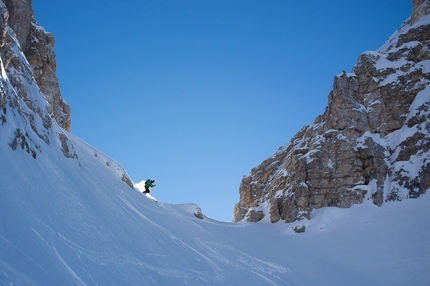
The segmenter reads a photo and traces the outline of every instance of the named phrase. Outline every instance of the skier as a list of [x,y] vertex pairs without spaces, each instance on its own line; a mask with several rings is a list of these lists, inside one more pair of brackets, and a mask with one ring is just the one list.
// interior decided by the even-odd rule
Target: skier
[[148,192],[148,194],[150,193],[150,189],[151,187],[155,187],[155,180],[153,180],[149,179],[145,181],[145,191],[142,193],[147,194]]

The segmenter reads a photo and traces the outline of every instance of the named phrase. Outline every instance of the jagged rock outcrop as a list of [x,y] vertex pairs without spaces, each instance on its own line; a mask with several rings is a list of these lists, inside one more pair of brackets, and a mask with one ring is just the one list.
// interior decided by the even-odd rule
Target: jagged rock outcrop
[[292,138],[290,143],[282,147],[270,158],[266,160],[243,178],[240,187],[240,200],[234,207],[234,221],[258,221],[269,215],[271,222],[283,221],[290,222],[310,217],[313,209],[332,206],[344,208],[370,200],[377,206],[381,206],[384,202],[418,197],[430,189],[430,0],[413,0],[413,14],[388,40],[378,51],[362,53],[351,73],[343,72],[335,77],[332,90],[328,96],[328,105],[324,113],[316,118],[312,124],[304,127]]
[[[31,6],[32,0],[2,0],[6,6],[8,15],[7,23],[14,32],[22,51],[25,55],[32,68],[34,77],[40,89],[49,103],[48,112],[57,122],[64,129],[70,131],[70,115],[71,111],[69,106],[61,95],[57,78],[55,74],[56,70],[56,61],[55,54],[53,50],[54,44],[54,38],[52,34],[45,31],[42,27],[38,26],[34,18],[34,14]],[[9,70],[9,66],[10,62],[3,58],[5,69]],[[12,69],[14,67],[12,62]]]
[[[22,149],[35,158],[42,152],[42,145],[59,145],[60,149],[67,158],[78,158],[66,134],[53,120],[55,116],[52,105],[47,102],[47,98],[41,92],[44,81],[37,82],[35,75],[37,69],[29,64],[31,56],[25,56],[25,50],[31,54],[34,47],[32,43],[38,41],[41,46],[44,42],[43,36],[47,37],[41,28],[36,25],[30,5],[31,1],[15,0],[0,1],[0,64],[1,68],[0,83],[0,121],[2,129],[2,138],[10,138],[8,144],[13,150]],[[44,66],[42,58],[40,68],[44,70],[50,70],[55,61]],[[47,45],[39,48],[49,54],[52,46]],[[59,100],[64,102],[58,93]],[[61,116],[65,115],[62,109]],[[42,72],[42,77],[46,76]]]
[[[80,159],[70,138],[71,134],[67,132],[70,128],[70,108],[61,96],[55,74],[56,65],[53,50],[54,38],[36,23],[31,6],[31,0],[2,0],[0,4],[0,139],[0,148],[9,148],[15,152],[24,152],[36,160],[41,156],[49,157],[54,156],[81,166]],[[121,180],[132,188],[134,186],[123,168],[115,164],[111,167],[106,163],[114,176],[119,176]],[[107,160],[105,156],[100,156],[102,160]]]

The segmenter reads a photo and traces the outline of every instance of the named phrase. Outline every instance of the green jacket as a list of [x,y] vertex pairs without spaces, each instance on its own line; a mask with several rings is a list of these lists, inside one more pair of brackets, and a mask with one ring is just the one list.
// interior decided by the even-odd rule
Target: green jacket
[[149,187],[150,188],[151,187],[155,187],[154,183],[153,185],[153,180],[148,179],[147,181],[146,179],[145,186],[145,187]]

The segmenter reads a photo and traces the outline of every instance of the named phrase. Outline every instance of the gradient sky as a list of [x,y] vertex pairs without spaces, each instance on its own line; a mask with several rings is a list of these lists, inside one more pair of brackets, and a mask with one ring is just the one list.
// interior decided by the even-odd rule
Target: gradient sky
[[239,201],[239,187],[242,177],[285,144],[305,125],[324,112],[334,76],[344,71],[350,72],[361,52],[378,49],[411,13],[412,0],[317,0],[303,1],[281,0],[169,0],[134,0],[114,1],[76,0],[72,1],[34,0],[33,6],[38,24],[54,34],[56,40],[57,70],[62,95],[72,108],[71,129],[74,134],[119,162],[126,170],[135,183],[148,178],[157,179],[157,185],[151,194],[163,203],[197,203],[205,214],[218,220],[231,221],[234,204]]

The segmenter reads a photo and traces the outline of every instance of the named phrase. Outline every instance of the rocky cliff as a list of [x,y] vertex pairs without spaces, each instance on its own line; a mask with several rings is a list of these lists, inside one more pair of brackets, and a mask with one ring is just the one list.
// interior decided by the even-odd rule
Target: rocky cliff
[[53,46],[53,36],[36,24],[31,6],[31,1],[19,0],[5,0],[0,2],[0,65],[1,69],[0,84],[0,129],[2,138],[14,150],[23,150],[36,159],[39,154],[43,154],[44,148],[48,146],[57,149],[67,158],[78,158],[65,130],[70,128],[70,109],[60,95],[58,84],[55,74],[55,56],[52,50]]
[[55,74],[56,70],[56,61],[55,54],[53,50],[54,42],[54,38],[52,34],[47,32],[41,27],[37,25],[31,5],[33,0],[3,0],[1,12],[0,28],[2,32],[1,47],[0,51],[5,69],[8,74],[11,69],[16,70],[18,63],[11,50],[10,40],[7,40],[8,36],[7,28],[9,27],[21,50],[31,67],[33,77],[49,104],[48,109],[49,114],[53,117],[62,128],[70,131],[70,107],[62,97],[60,91],[57,78]]
[[393,34],[381,48],[376,51],[362,53],[351,73],[342,72],[334,78],[333,88],[328,97],[328,105],[324,113],[316,118],[313,123],[304,127],[284,146],[243,178],[240,187],[240,200],[234,207],[234,221],[258,221],[268,216],[271,222],[283,221],[288,222],[311,217],[311,210],[330,206],[347,208],[354,204],[360,204],[367,200],[378,206],[390,201],[399,201],[410,198],[416,198],[425,193],[430,187],[430,0],[413,0],[412,16]]
[[[80,159],[70,139],[70,133],[66,132],[70,129],[70,108],[61,96],[55,71],[56,67],[55,56],[53,51],[54,39],[52,34],[48,33],[36,23],[31,5],[31,0],[2,0],[0,4],[0,139],[0,148],[10,148],[16,152],[16,157],[23,153],[35,159],[45,159],[53,154],[68,163],[81,166]],[[132,188],[134,187],[126,172],[119,165],[106,162],[106,166],[112,169],[115,175],[119,174],[121,180]],[[94,156],[104,160],[101,155],[95,153]]]

